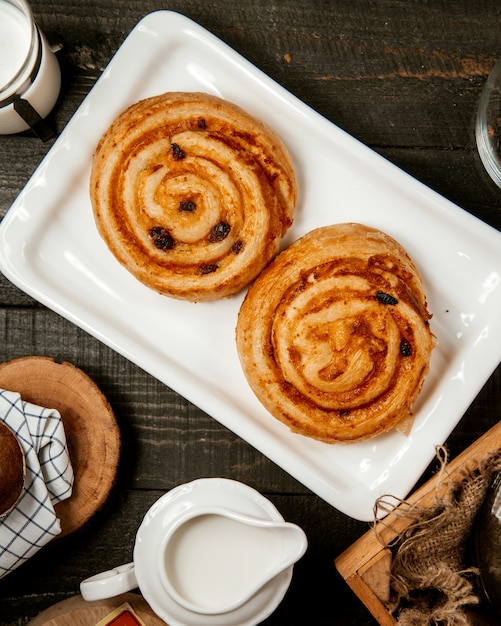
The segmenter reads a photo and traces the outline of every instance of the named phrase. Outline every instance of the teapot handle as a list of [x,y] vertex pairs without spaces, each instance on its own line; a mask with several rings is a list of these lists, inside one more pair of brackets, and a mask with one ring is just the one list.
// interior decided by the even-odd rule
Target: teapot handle
[[133,562],[116,567],[116,568],[97,574],[84,580],[80,584],[80,592],[85,601],[91,601],[109,598],[128,592],[138,587]]

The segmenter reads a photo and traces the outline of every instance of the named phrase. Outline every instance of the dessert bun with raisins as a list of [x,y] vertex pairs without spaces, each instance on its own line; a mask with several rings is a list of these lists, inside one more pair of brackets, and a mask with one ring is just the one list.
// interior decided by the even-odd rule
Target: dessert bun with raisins
[[347,443],[365,440],[395,428],[405,432],[412,425],[412,407],[421,389],[428,370],[435,339],[429,325],[430,315],[418,270],[404,248],[386,233],[356,222],[321,227],[306,234],[280,253],[251,285],[239,311],[236,332],[237,349],[244,373],[252,390],[271,415],[286,424],[294,432],[330,443]]
[[142,283],[162,294],[192,301],[205,301],[231,296],[250,283],[277,254],[281,238],[292,224],[297,196],[297,184],[290,156],[283,142],[271,128],[236,105],[221,98],[204,93],[171,92],[138,101],[120,114],[102,136],[94,156],[90,184],[90,193],[96,224],[99,232],[116,259]]

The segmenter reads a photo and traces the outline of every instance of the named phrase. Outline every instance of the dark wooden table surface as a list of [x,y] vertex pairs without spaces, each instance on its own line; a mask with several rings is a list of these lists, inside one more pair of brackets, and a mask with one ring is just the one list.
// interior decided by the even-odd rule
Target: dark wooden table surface
[[[60,55],[64,85],[52,119],[58,130],[63,129],[130,30],[145,14],[158,9],[175,9],[200,23],[317,111],[443,195],[496,228],[501,230],[501,192],[490,180],[479,162],[474,139],[474,116],[482,87],[501,50],[501,5],[498,1],[445,0],[239,0],[187,0],[171,1],[143,0],[32,0],[37,21],[46,33],[56,33],[65,43]],[[21,568],[0,581],[0,625],[23,624],[46,607],[78,593],[80,579],[130,559],[135,533],[146,510],[162,493],[176,485],[201,476],[224,476],[248,483],[271,499],[287,519],[303,526],[309,538],[309,551],[296,567],[292,585],[282,605],[265,623],[271,625],[370,625],[376,623],[335,571],[333,560],[369,527],[335,510],[269,460],[196,407],[79,328],[36,302],[0,276],[0,362],[27,355],[45,355],[72,362],[93,378],[112,404],[123,436],[123,449],[116,485],[103,509],[79,532],[46,547]],[[28,135],[0,137],[0,218],[5,214],[51,145]],[[454,456],[499,420],[501,369],[497,368],[446,442]]]

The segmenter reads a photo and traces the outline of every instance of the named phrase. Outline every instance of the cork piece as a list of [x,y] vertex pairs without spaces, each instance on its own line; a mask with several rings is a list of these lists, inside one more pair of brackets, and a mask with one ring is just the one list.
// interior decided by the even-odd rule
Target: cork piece
[[56,409],[60,412],[67,440],[69,454],[75,475],[72,497],[55,505],[56,514],[60,520],[62,531],[58,538],[68,535],[83,526],[103,505],[115,480],[120,451],[120,433],[111,406],[93,381],[77,367],[67,362],[58,363],[49,357],[30,357],[16,359],[0,364],[0,388],[20,393],[23,400],[43,407]]
[[391,553],[389,549],[384,549],[367,562],[363,567],[358,570],[358,574],[369,588],[371,588],[376,596],[382,603],[387,604],[390,599],[390,577],[392,558]]
[[127,593],[114,598],[90,602],[85,601],[80,595],[69,598],[50,607],[29,622],[27,626],[66,626],[70,624],[74,626],[94,626],[116,608],[125,603],[129,604],[146,626],[166,626],[164,621],[157,617],[141,595],[132,593]]

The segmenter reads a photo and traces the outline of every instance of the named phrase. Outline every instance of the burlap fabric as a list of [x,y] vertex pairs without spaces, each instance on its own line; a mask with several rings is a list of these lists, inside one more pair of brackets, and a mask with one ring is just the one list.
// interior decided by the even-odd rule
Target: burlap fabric
[[[479,572],[469,564],[468,546],[475,518],[481,506],[495,472],[501,469],[501,450],[494,454],[473,469],[464,468],[464,477],[453,482],[447,475],[447,454],[442,446],[436,450],[440,463],[440,472],[437,483],[437,494],[434,506],[424,509],[402,502],[395,513],[412,521],[408,527],[389,547],[393,554],[391,574],[391,599],[389,609],[400,626],[470,626],[467,608],[479,603],[476,581]],[[383,497],[376,504],[376,514],[389,509],[388,499]],[[441,495],[445,486],[445,495]]]

